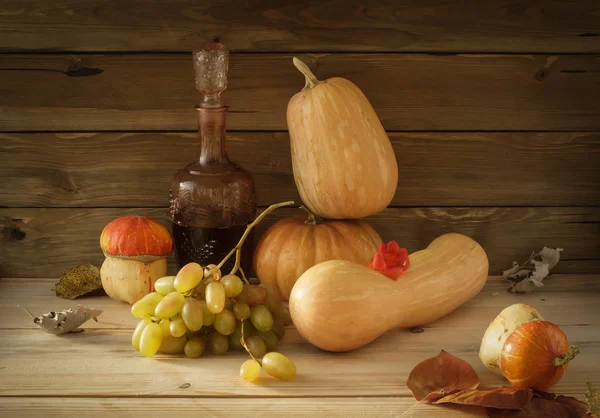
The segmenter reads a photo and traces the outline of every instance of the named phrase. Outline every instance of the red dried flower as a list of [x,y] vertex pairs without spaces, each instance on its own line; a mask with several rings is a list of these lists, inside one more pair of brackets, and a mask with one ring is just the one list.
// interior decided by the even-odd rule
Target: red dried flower
[[380,272],[391,279],[396,280],[410,267],[410,263],[407,250],[405,248],[401,248],[396,241],[390,241],[388,244],[382,243],[379,250],[375,255],[374,259],[369,265],[369,267]]

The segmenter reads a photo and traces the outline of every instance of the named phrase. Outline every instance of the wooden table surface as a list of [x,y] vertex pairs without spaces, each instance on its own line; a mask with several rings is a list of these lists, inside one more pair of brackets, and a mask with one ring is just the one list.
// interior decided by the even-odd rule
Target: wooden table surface
[[[442,349],[466,360],[475,368],[484,386],[499,385],[507,382],[485,369],[477,357],[480,340],[488,324],[504,307],[517,302],[527,303],[537,308],[546,319],[558,324],[581,351],[553,392],[584,399],[586,377],[600,385],[600,275],[555,275],[547,279],[545,287],[531,294],[521,295],[506,293],[506,282],[493,276],[479,295],[446,318],[425,327],[423,333],[413,333],[405,329],[392,330],[362,349],[347,353],[326,353],[308,344],[293,328],[289,328],[280,350],[295,361],[298,371],[296,379],[290,382],[281,382],[265,376],[257,385],[245,382],[238,377],[239,367],[247,357],[243,352],[220,357],[208,356],[197,359],[160,355],[151,359],[143,358],[130,347],[131,334],[136,321],[129,313],[129,306],[102,296],[70,301],[57,298],[51,290],[55,279],[0,279],[0,354],[0,416],[86,417],[93,416],[163,416],[174,413],[178,416],[257,416],[398,417],[416,403],[405,385],[409,371],[420,361],[435,355]],[[85,332],[58,337],[38,330],[25,312],[17,309],[15,305],[22,305],[37,315],[53,310],[60,310],[80,304],[104,310],[97,323],[90,321],[84,325]],[[485,409],[434,406],[422,404],[407,413],[404,417],[445,417],[486,416]]]

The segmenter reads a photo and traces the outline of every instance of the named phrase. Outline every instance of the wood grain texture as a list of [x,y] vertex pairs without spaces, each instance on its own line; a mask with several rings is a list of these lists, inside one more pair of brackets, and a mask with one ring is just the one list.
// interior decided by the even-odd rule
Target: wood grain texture
[[[399,166],[399,185],[392,206],[504,206],[584,206],[600,204],[600,133],[561,133],[390,133]],[[0,177],[5,179],[0,192],[0,204],[10,207],[154,207],[168,204],[167,193],[173,173],[193,159],[197,146],[196,133],[17,134],[0,134]],[[292,175],[288,133],[263,133],[239,132],[228,136],[228,151],[231,158],[252,173],[256,182],[259,205],[266,206],[275,202],[299,198]]]
[[17,0],[3,0],[0,18],[0,51],[190,51],[199,44],[217,38],[235,51],[403,51],[586,52],[600,52],[600,12],[594,0],[566,1],[562,0],[542,1],[495,0],[483,2],[465,0],[450,2],[431,0],[416,2],[405,0],[352,0],[304,1],[282,0],[266,2],[257,0],[198,1],[182,0],[163,2],[136,0],[120,1],[118,9],[101,0],[86,1],[64,0],[48,2]]
[[[496,274],[510,267],[515,259],[523,263],[532,251],[540,251],[544,246],[565,248],[560,261],[554,272],[593,273],[600,270],[600,208],[541,208],[515,208],[477,207],[473,208],[391,208],[378,215],[366,219],[379,233],[385,241],[396,240],[411,252],[425,248],[432,240],[443,233],[454,232],[464,233],[479,242],[488,254],[491,274]],[[102,229],[109,221],[120,216],[132,214],[150,216],[168,225],[167,209],[131,208],[13,208],[0,210],[2,237],[0,243],[0,275],[19,277],[58,277],[61,270],[85,263],[101,264],[104,258],[100,250],[98,241]],[[281,209],[261,223],[257,229],[257,237],[269,225],[285,216],[292,216],[302,212],[298,209]],[[170,270],[175,272],[175,265],[171,263]]]
[[[302,55],[320,79],[336,76],[346,77],[356,83],[368,97],[386,129],[407,131],[468,130],[555,130],[578,131],[600,130],[600,55],[455,55],[375,54],[322,54],[312,56]],[[158,55],[16,55],[4,55],[0,65],[0,131],[196,130],[196,117],[192,105],[199,97],[194,89],[192,65],[190,54]],[[290,54],[236,54],[230,58],[229,89],[223,99],[231,105],[228,126],[229,130],[287,130],[285,115],[288,100],[303,87],[303,76],[292,66]]]
[[[67,398],[58,396],[50,398],[32,398],[28,397],[8,398],[0,398],[0,412],[7,416],[55,418],[103,418],[109,415],[113,417],[133,417],[137,416],[158,417],[169,416],[175,412],[178,418],[197,418],[200,412],[203,416],[218,417],[256,417],[283,418],[294,417],[363,418],[367,417],[396,418],[415,405],[416,401],[410,398],[388,397],[344,398],[203,398]],[[405,416],[412,418],[449,418],[484,417],[488,416],[484,408],[421,404]]]
[[[490,276],[480,296],[474,299],[450,316],[428,325],[427,328],[461,328],[475,317],[493,317],[507,306],[517,301],[536,306],[542,311],[548,305],[552,310],[562,304],[569,309],[570,315],[567,321],[560,322],[561,325],[573,325],[590,326],[590,324],[575,319],[585,315],[585,311],[597,303],[600,281],[598,275],[559,274],[550,276],[545,280],[546,286],[542,289],[543,293],[534,292],[525,294],[507,293],[508,283],[500,276]],[[83,297],[76,300],[68,300],[55,297],[52,288],[57,279],[53,278],[1,278],[0,283],[2,294],[0,301],[0,314],[11,318],[11,321],[0,322],[0,329],[37,329],[28,315],[15,315],[14,305],[29,306],[43,306],[47,309],[62,309],[74,307],[81,304],[103,310],[101,321],[85,323],[87,328],[134,330],[138,320],[126,311],[127,305],[102,296]],[[573,288],[573,282],[577,282],[577,287]]]
[[[559,325],[572,343],[580,347],[581,353],[570,365],[567,373],[554,390],[558,393],[583,398],[586,376],[597,382],[600,378],[600,363],[593,361],[600,353],[600,276],[556,276],[549,280],[545,287],[531,294],[521,295],[506,293],[504,282],[498,278],[490,279],[480,294],[448,316],[416,333],[403,329],[392,330],[365,347],[348,353],[328,353],[317,349],[303,340],[293,328],[289,328],[279,350],[294,360],[298,370],[297,379],[284,383],[265,377],[256,385],[247,384],[238,377],[239,366],[248,357],[242,352],[219,357],[209,356],[194,360],[173,356],[160,355],[151,360],[142,357],[131,348],[131,333],[135,321],[131,316],[129,306],[104,297],[84,298],[78,302],[88,306],[101,307],[106,311],[99,317],[100,324],[86,323],[84,333],[57,337],[32,328],[26,314],[13,316],[12,329],[0,329],[0,345],[3,355],[0,359],[3,375],[0,384],[0,396],[131,397],[155,398],[160,397],[287,397],[411,396],[405,384],[409,372],[419,361],[437,354],[441,348],[468,361],[475,369],[484,387],[506,383],[488,369],[476,358],[481,338],[490,320],[509,304],[520,302],[532,304],[550,321]],[[33,294],[44,294],[28,301],[26,306],[36,313],[64,307],[77,302],[58,299],[49,291],[52,280],[37,280],[27,283]],[[3,312],[9,307],[24,300],[23,292],[16,292],[10,288],[18,282],[4,279],[0,283],[0,305]],[[115,324],[114,328],[99,328],[105,320]],[[191,386],[184,390],[178,387],[188,382]]]

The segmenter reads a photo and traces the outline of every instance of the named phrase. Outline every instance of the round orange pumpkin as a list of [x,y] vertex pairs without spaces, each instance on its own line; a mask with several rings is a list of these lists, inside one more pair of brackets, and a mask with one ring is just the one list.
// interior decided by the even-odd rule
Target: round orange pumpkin
[[528,322],[520,326],[507,338],[502,350],[500,360],[501,368],[503,373],[513,386],[520,388],[546,391],[560,380],[566,371],[569,362],[580,352],[576,346],[570,346],[565,333],[557,326],[550,322],[541,320]]
[[377,232],[365,222],[357,220],[323,220],[310,213],[309,214],[281,220],[270,227],[262,236],[257,245],[254,253],[253,266],[258,278],[263,282],[269,283],[282,298],[287,300],[296,281],[306,270],[319,263],[331,260],[345,260],[365,265],[372,261],[382,241]]

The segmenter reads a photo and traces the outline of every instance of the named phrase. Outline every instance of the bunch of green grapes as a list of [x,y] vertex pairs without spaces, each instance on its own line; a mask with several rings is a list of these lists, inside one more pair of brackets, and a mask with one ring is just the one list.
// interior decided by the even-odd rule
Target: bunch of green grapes
[[236,275],[231,274],[223,276],[214,264],[203,269],[198,263],[189,263],[180,269],[177,275],[159,278],[154,284],[155,292],[148,294],[131,307],[132,315],[140,320],[133,333],[132,346],[143,355],[150,357],[159,352],[166,354],[178,354],[183,352],[187,357],[194,358],[200,357],[206,349],[216,355],[222,355],[231,350],[246,350],[252,358],[241,365],[240,375],[244,380],[253,381],[260,375],[261,367],[270,375],[283,380],[289,380],[295,376],[296,370],[294,363],[282,354],[273,351],[279,344],[285,333],[284,326],[291,323],[289,311],[270,286],[266,284],[256,285],[245,283]]

